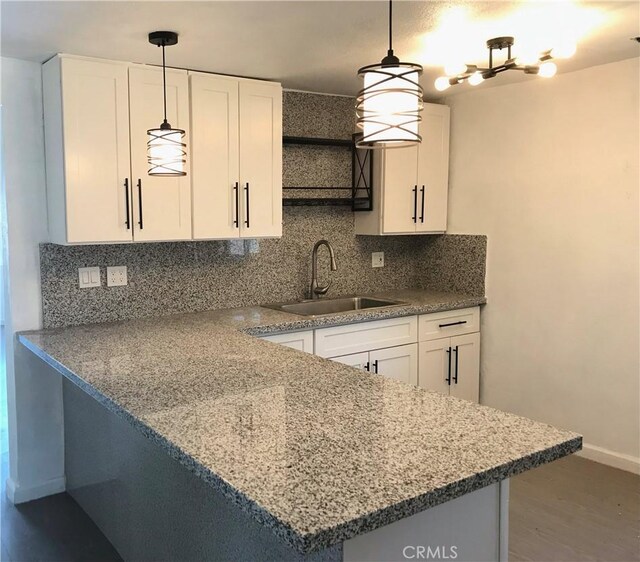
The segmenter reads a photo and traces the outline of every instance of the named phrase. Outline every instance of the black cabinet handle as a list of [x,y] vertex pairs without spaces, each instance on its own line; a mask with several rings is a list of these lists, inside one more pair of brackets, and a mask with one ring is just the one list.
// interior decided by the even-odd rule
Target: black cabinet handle
[[454,350],[455,356],[455,370],[454,374],[453,381],[456,385],[458,382],[458,372],[459,358],[458,347],[460,346],[455,346]]
[[127,177],[124,182],[125,194],[126,217],[125,224],[128,231],[131,227],[130,212],[129,191],[129,181]]
[[412,219],[414,223],[417,223],[417,190],[418,192],[417,185],[413,187],[414,203],[414,210],[413,214]]
[[364,366],[364,370],[369,371],[370,369],[370,364],[368,361]]
[[249,187],[249,183],[247,182],[244,189],[245,189],[246,195],[246,220],[244,221],[247,228],[250,226],[250,198]]
[[421,189],[421,213],[420,222],[424,224],[424,219],[425,199],[425,186],[423,185]]
[[138,179],[137,185],[138,191],[139,215],[139,219],[138,223],[141,231],[143,228],[143,212],[142,189],[142,183],[141,179]]
[[234,226],[239,229],[239,183],[235,181],[235,184],[233,188],[235,195],[235,218],[233,221]]
[[377,374],[378,374],[378,360],[375,360],[373,363],[374,373]]
[[449,386],[450,384],[451,386],[451,347],[449,347],[446,351],[446,352],[448,356],[448,372],[447,377],[445,380]]
[[450,323],[443,324],[439,324],[439,328],[448,327],[458,325],[466,324],[468,322],[466,321],[459,321]]

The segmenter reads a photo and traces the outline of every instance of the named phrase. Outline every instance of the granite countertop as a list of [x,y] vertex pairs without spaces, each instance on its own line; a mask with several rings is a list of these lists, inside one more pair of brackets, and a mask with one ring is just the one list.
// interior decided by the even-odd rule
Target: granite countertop
[[309,552],[335,544],[581,449],[581,436],[473,403],[445,396],[249,336],[474,306],[484,302],[484,298],[419,291],[400,291],[385,294],[409,305],[381,311],[361,311],[310,319],[259,307],[253,307],[21,333],[18,340],[116,414],[124,418],[198,476],[209,483],[299,551]]

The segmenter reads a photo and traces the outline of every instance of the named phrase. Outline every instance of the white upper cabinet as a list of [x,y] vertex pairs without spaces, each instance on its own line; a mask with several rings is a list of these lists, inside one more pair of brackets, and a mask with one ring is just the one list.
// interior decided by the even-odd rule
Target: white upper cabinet
[[193,239],[215,239],[236,238],[239,234],[239,124],[238,81],[232,78],[220,77],[208,74],[190,73],[191,117],[191,175],[193,206]]
[[422,139],[421,144],[405,148],[383,149],[374,153],[374,211],[355,213],[357,234],[378,235],[439,233],[446,231],[447,214],[449,146],[449,107],[437,104],[425,104],[419,129]]
[[54,57],[43,66],[43,100],[44,106],[49,225],[51,241],[60,244],[123,242],[132,241],[132,223],[128,216],[130,205],[130,155],[129,132],[128,68],[124,63],[61,57]]
[[282,90],[280,84],[195,73],[190,73],[191,100],[192,178],[194,239],[207,239],[277,237],[282,235]]
[[279,237],[282,233],[282,91],[281,84],[167,69],[167,119],[172,127],[185,130],[187,176],[178,177],[154,177],[148,175],[147,130],[159,126],[163,118],[163,92],[162,69],[158,67],[59,54],[43,65],[43,79],[48,205],[51,242],[62,244],[80,244],[238,238]]
[[134,236],[135,241],[191,240],[192,236],[191,217],[191,196],[189,160],[189,93],[187,71],[166,69],[167,88],[167,119],[172,127],[185,130],[187,149],[186,177],[154,177],[148,175],[147,144],[147,129],[158,128],[163,118],[163,85],[161,68],[133,64],[129,69],[130,134],[133,193],[132,201]]
[[244,237],[278,237],[282,235],[282,91],[279,84],[253,81],[241,81],[240,86],[240,182],[243,193],[242,204],[241,228]]

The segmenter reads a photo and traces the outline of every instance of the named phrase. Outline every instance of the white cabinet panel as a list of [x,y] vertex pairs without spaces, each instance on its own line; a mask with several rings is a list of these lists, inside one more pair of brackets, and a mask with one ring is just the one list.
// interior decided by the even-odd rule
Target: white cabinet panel
[[475,402],[479,402],[479,366],[480,344],[480,333],[474,333],[451,338],[451,344],[453,360],[452,375],[452,380],[450,390],[450,395]]
[[445,232],[447,224],[448,176],[449,154],[449,107],[443,105],[425,104],[420,129],[423,140],[419,147],[418,170],[418,219],[416,223],[416,232]]
[[314,350],[313,345],[313,331],[305,331],[303,332],[294,332],[260,337],[262,339],[302,351],[313,354]]
[[385,149],[382,164],[382,180],[384,184],[382,211],[383,215],[382,220],[384,233],[414,233],[416,226],[414,219],[418,179],[417,175],[418,167],[418,146],[395,149]]
[[475,402],[479,402],[479,372],[480,332],[435,340],[423,341],[419,343],[419,367],[418,382],[421,387]]
[[[134,239],[140,241],[188,240],[192,238],[190,170],[188,156],[191,147],[187,146],[187,176],[179,177],[153,177],[148,175],[147,144],[147,130],[159,127],[163,116],[163,92],[162,69],[133,64],[129,69],[130,128],[131,150],[131,163],[133,184]],[[190,138],[189,129],[189,92],[187,71],[167,69],[166,73],[167,87],[167,119],[172,126],[186,131],[185,142]]]
[[447,223],[448,174],[449,156],[449,129],[450,111],[448,107],[440,104],[424,104],[419,131],[423,139],[419,145],[378,151],[374,158],[374,176],[373,181],[374,199],[380,203],[373,211],[357,213],[355,219],[357,234],[372,235],[419,234],[445,232]]
[[239,86],[240,144],[240,201],[241,214],[240,227],[242,236],[247,238],[266,237],[277,237],[282,235],[282,90],[280,84],[251,81],[242,81]]
[[334,357],[364,351],[413,343],[417,342],[417,316],[381,320],[350,325],[345,325],[315,330],[315,354],[324,357]]
[[419,343],[419,364],[418,385],[423,388],[436,391],[448,395],[450,386],[449,383],[450,364],[451,359],[450,338],[442,339]]
[[480,330],[480,318],[479,307],[474,307],[470,308],[462,309],[419,315],[419,340],[424,341],[446,337],[476,332]]
[[127,221],[127,199],[131,194],[128,187],[130,175],[128,79],[127,65],[117,62],[56,57],[43,65],[43,79],[48,203],[51,241],[60,244],[119,242],[132,241],[131,223]]
[[193,203],[193,239],[221,239],[238,237],[240,232],[239,225],[239,116],[238,81],[232,78],[226,78],[208,74],[190,73],[191,119],[191,179]]
[[333,361],[344,364],[364,370],[368,370],[369,366],[369,352],[363,352],[337,357],[329,358]]
[[370,367],[370,371],[410,384],[418,384],[418,344],[411,344],[372,351],[369,353]]

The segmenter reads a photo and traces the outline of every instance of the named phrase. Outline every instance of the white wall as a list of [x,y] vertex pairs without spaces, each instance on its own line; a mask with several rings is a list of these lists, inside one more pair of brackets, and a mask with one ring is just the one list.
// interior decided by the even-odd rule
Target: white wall
[[7,242],[5,268],[7,371],[10,471],[7,492],[11,500],[16,502],[25,501],[63,489],[64,481],[61,464],[61,432],[62,424],[61,377],[47,377],[28,368],[15,372],[13,332],[41,328],[41,306],[38,243],[48,239],[45,181],[41,77],[40,64],[7,58],[1,58],[2,146],[2,179],[7,222],[3,226]]
[[549,80],[531,78],[525,82],[473,91],[448,97],[452,118],[449,232],[488,234],[487,305],[483,311],[482,376],[482,403],[583,433],[588,455],[636,471],[640,448],[639,283],[639,196],[640,170],[639,59],[632,59],[559,75]]

